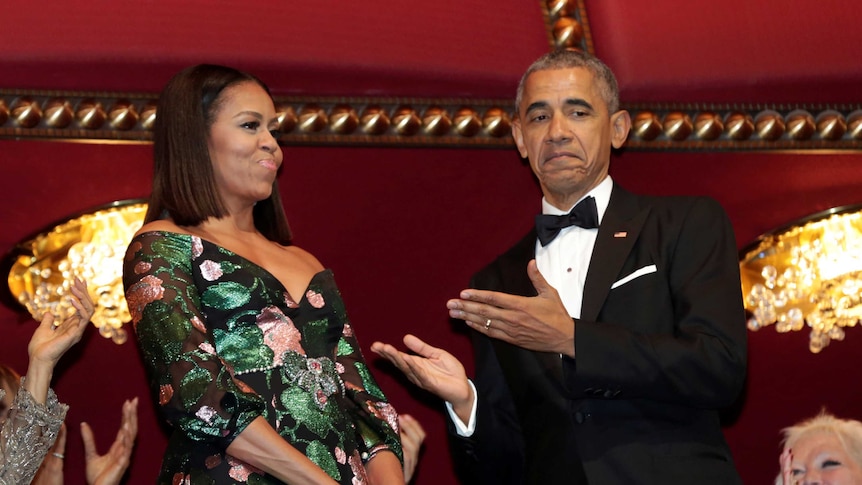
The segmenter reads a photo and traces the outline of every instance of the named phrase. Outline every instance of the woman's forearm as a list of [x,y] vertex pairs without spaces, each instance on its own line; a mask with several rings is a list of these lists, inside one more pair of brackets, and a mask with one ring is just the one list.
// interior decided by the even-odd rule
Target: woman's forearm
[[369,478],[369,485],[379,485],[404,484],[404,478],[402,464],[394,453],[390,451],[380,451],[371,458],[366,464],[366,468]]
[[27,371],[22,385],[30,394],[35,401],[39,404],[45,405],[47,401],[47,395],[53,373],[53,364],[47,363],[31,357],[29,362]]
[[313,485],[322,484],[331,485],[337,483],[319,467],[277,433],[263,417],[258,417],[241,432],[227,448],[229,454],[291,485]]

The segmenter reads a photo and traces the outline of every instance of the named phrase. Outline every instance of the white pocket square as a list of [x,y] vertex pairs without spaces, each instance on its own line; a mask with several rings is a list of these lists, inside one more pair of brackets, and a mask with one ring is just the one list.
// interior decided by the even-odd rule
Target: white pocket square
[[635,271],[621,279],[612,284],[611,289],[614,289],[635,279],[644,275],[656,272],[657,268],[655,264],[653,264],[641,268]]

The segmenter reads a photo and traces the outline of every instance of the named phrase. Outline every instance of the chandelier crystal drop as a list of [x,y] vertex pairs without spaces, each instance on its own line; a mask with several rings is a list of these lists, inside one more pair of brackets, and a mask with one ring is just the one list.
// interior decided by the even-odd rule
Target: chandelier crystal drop
[[748,327],[752,332],[771,325],[780,333],[809,329],[809,351],[819,353],[832,341],[844,340],[846,329],[857,325],[862,315],[862,214],[862,206],[833,209],[807,218],[778,231],[762,236],[741,255],[740,266],[745,309],[749,312]]

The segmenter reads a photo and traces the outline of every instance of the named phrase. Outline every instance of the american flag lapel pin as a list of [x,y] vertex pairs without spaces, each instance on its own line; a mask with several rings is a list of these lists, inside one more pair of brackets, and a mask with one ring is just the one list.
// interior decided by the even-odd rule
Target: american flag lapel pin
[[614,238],[626,238],[627,236],[627,232],[625,231],[617,231],[619,232],[615,232],[613,235]]

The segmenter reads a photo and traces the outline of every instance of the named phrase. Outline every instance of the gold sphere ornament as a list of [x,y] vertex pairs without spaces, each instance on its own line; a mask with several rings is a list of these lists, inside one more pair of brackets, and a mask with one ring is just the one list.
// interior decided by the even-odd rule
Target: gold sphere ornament
[[140,122],[143,129],[148,131],[152,131],[155,121],[157,113],[157,105],[153,102],[147,102],[141,110],[140,118]]
[[577,48],[580,46],[583,39],[583,28],[580,23],[570,17],[561,17],[554,23],[553,30],[553,34],[555,45],[559,48],[564,48],[568,47]]
[[25,128],[31,128],[37,125],[42,120],[42,112],[38,102],[28,97],[23,97],[16,100],[11,107],[11,114],[18,126]]
[[107,116],[100,102],[90,99],[82,100],[77,109],[76,116],[79,125],[84,128],[93,130],[98,129],[102,126],[107,118]]
[[278,130],[284,134],[289,133],[295,129],[298,123],[298,118],[296,112],[292,106],[286,105],[276,105],[276,117]]
[[449,132],[452,123],[446,110],[438,106],[430,106],[424,113],[422,117],[423,131],[429,135],[434,136],[439,136],[444,135]]
[[731,112],[725,119],[725,125],[728,136],[735,140],[745,140],[749,138],[754,131],[754,122],[750,116],[741,112]]
[[817,130],[821,138],[823,139],[832,141],[841,139],[847,131],[847,123],[842,115],[836,111],[829,110],[821,113],[817,118],[816,122]]
[[357,114],[351,106],[343,104],[333,106],[329,119],[332,131],[339,134],[349,134],[356,130],[356,129],[359,124],[359,119]]
[[757,115],[755,122],[755,127],[759,137],[764,140],[773,141],[778,139],[785,133],[785,126],[783,117],[779,113],[770,110],[766,110]]
[[131,129],[137,124],[139,116],[135,107],[131,102],[124,100],[118,100],[111,108],[108,113],[111,127],[117,130],[124,131]]
[[318,132],[325,128],[328,122],[326,113],[322,108],[315,104],[309,104],[302,107],[298,115],[298,125],[301,131],[308,133],[313,132]]
[[793,110],[786,117],[785,122],[787,133],[790,138],[796,140],[809,140],[814,133],[816,128],[814,117],[809,112],[802,110]]
[[577,8],[577,2],[574,0],[546,0],[546,7],[551,18],[565,17],[569,17],[574,15]]
[[411,107],[407,106],[401,106],[396,109],[392,117],[392,122],[396,133],[402,136],[412,136],[418,131],[421,126],[422,121]]
[[848,115],[847,119],[848,133],[851,139],[858,140],[862,140],[862,110],[856,110]]
[[662,124],[657,115],[649,111],[644,111],[635,115],[632,125],[634,134],[639,138],[646,141],[651,141],[658,137],[662,132]]
[[466,137],[471,137],[478,133],[482,126],[482,122],[477,113],[473,109],[467,108],[461,108],[456,113],[454,117],[455,131],[460,135]]
[[74,118],[74,114],[70,103],[66,100],[62,98],[52,98],[46,102],[45,109],[45,123],[52,128],[59,129],[65,128],[70,125]]
[[1,99],[0,100],[0,126],[2,126],[8,120],[9,116],[9,110],[5,102],[5,100]]
[[710,141],[720,137],[724,130],[724,125],[721,118],[717,113],[711,112],[701,112],[696,115],[694,122],[694,132],[698,139]]
[[482,121],[484,132],[490,136],[497,138],[503,137],[509,135],[511,132],[511,119],[508,113],[503,109],[496,107],[489,108],[484,114]]
[[363,132],[370,135],[379,135],[384,133],[389,129],[390,121],[384,109],[377,105],[370,105],[365,108],[360,116],[360,122]]
[[693,124],[688,114],[682,112],[674,111],[666,114],[663,123],[663,129],[668,138],[677,141],[685,140],[693,132]]

